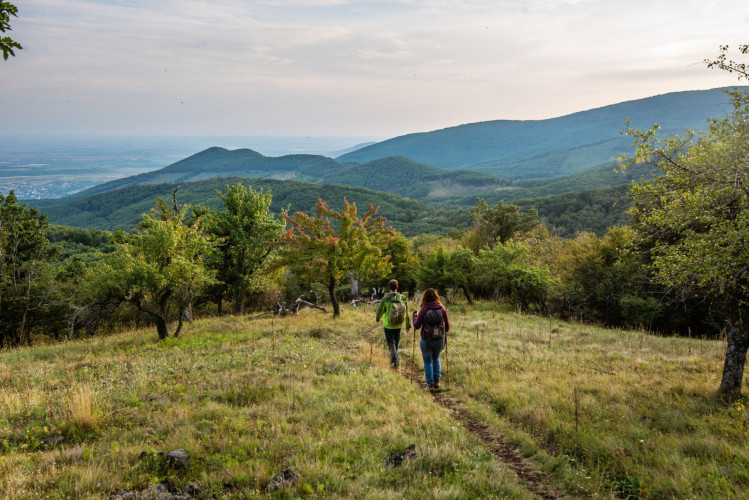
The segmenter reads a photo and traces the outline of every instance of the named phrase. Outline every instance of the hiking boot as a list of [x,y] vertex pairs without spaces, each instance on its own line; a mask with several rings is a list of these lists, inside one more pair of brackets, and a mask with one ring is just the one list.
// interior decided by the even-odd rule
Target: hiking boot
[[439,390],[440,388],[440,380],[436,380],[433,386],[432,386],[435,390]]

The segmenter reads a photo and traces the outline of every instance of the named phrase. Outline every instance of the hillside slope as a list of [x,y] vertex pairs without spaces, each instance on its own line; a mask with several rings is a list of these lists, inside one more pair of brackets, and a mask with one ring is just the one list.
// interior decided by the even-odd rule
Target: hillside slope
[[492,190],[510,185],[511,181],[488,174],[474,171],[452,171],[417,162],[406,157],[389,157],[359,164],[348,164],[342,169],[323,176],[322,182],[359,186],[375,190],[427,201],[459,196],[465,196]]
[[[344,197],[356,203],[361,213],[365,212],[370,204],[381,207],[379,214],[387,217],[389,223],[402,233],[411,236],[423,233],[446,234],[451,228],[467,226],[469,218],[468,210],[460,209],[447,211],[430,208],[422,202],[359,187],[341,185],[267,179],[248,179],[232,177],[210,179],[194,182],[182,183],[178,195],[179,203],[198,204],[216,209],[224,207],[215,190],[226,190],[226,185],[240,182],[255,189],[272,190],[273,199],[271,210],[279,214],[282,210],[311,212],[318,198],[326,200],[333,209],[342,210]],[[111,230],[120,229],[129,231],[141,221],[141,214],[146,213],[154,206],[157,197],[169,200],[177,184],[164,184],[133,185],[107,192],[72,198],[33,201],[29,202],[46,214],[52,223],[69,226]]]
[[579,171],[609,162],[618,154],[631,149],[631,139],[620,135],[619,131],[625,128],[625,120],[630,116],[634,127],[647,128],[656,123],[660,123],[665,134],[681,133],[686,129],[705,130],[709,117],[721,117],[730,109],[727,96],[718,89],[672,93],[617,104],[551,119],[534,121],[519,121],[501,120],[467,124],[435,131],[400,136],[341,156],[338,160],[344,162],[364,162],[388,156],[405,156],[421,162],[448,169],[473,169],[512,179],[559,176]]
[[[240,182],[256,189],[271,190],[273,195],[272,211],[279,213],[284,210],[311,212],[318,198],[325,199],[334,209],[341,210],[344,197],[353,202],[364,212],[370,204],[381,207],[379,214],[385,216],[394,228],[408,237],[426,233],[448,235],[453,229],[467,229],[470,222],[470,208],[475,204],[477,196],[463,197],[460,205],[453,205],[455,200],[433,204],[354,186],[264,179],[216,178],[181,185],[178,195],[180,203],[198,204],[221,210],[222,204],[216,193],[217,188],[225,191],[226,185]],[[512,193],[518,196],[511,201],[526,209],[537,206],[541,218],[559,235],[570,236],[580,231],[591,231],[601,235],[610,226],[629,222],[626,212],[629,202],[626,196],[627,185],[623,183],[613,187],[605,187],[567,192],[563,182],[561,186],[545,185],[523,188],[513,188],[486,194],[486,200],[493,204],[500,200],[499,193]],[[176,185],[172,184],[129,186],[114,191],[77,198],[31,201],[30,203],[46,213],[51,223],[68,226],[111,230],[120,229],[128,231],[135,227],[141,219],[141,214],[146,213],[154,206],[157,197],[170,198]],[[541,197],[544,189],[561,190],[561,194]]]

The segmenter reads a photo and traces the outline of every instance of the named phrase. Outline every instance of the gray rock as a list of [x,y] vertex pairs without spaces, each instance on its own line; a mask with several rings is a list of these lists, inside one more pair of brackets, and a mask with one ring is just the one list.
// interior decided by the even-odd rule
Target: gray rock
[[193,497],[197,497],[201,490],[201,488],[199,484],[190,482],[186,485],[184,489],[184,493],[189,495]]
[[184,489],[184,491],[179,491],[174,480],[170,478],[165,478],[161,483],[151,486],[141,491],[127,491],[121,490],[110,494],[109,500],[189,500],[197,497],[201,487],[196,483],[189,483]]
[[53,436],[42,439],[39,445],[39,450],[45,450],[53,447],[63,441],[63,436]]
[[415,451],[415,444],[410,444],[406,449],[392,454],[385,458],[384,465],[385,469],[389,470],[402,465],[405,461],[411,460],[417,457],[417,453]]
[[284,488],[295,485],[301,478],[300,474],[293,472],[290,468],[285,470],[277,473],[269,482],[266,488],[267,491],[272,492],[277,490],[281,488]]
[[181,449],[177,449],[166,453],[166,464],[168,467],[179,468],[186,467],[189,463],[190,456],[185,450]]

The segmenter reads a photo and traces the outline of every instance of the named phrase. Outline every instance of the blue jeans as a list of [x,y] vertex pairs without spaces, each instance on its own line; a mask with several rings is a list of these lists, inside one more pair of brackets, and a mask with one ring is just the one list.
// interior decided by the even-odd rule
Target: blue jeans
[[422,353],[426,382],[430,386],[441,379],[441,368],[439,356],[444,346],[444,339],[434,340],[429,341],[422,339],[420,342],[420,348]]
[[392,329],[384,328],[387,343],[391,358],[391,364],[393,368],[399,368],[400,362],[398,352],[401,330],[402,329]]

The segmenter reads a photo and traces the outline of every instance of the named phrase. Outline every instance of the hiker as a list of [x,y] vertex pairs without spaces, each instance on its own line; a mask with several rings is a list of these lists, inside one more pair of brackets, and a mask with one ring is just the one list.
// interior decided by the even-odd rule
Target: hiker
[[449,320],[446,309],[442,304],[436,289],[430,288],[425,291],[421,301],[421,308],[418,314],[414,313],[413,325],[415,329],[421,329],[421,335],[420,346],[422,353],[426,382],[429,389],[434,390],[440,389],[441,369],[439,356],[446,342],[446,335],[450,328]]
[[392,278],[389,282],[390,293],[382,299],[376,313],[376,321],[379,323],[382,317],[385,335],[391,358],[392,367],[396,369],[400,366],[400,361],[398,353],[401,332],[401,328],[405,325],[407,334],[411,329],[411,320],[408,313],[408,307],[406,297],[398,293],[398,281]]

